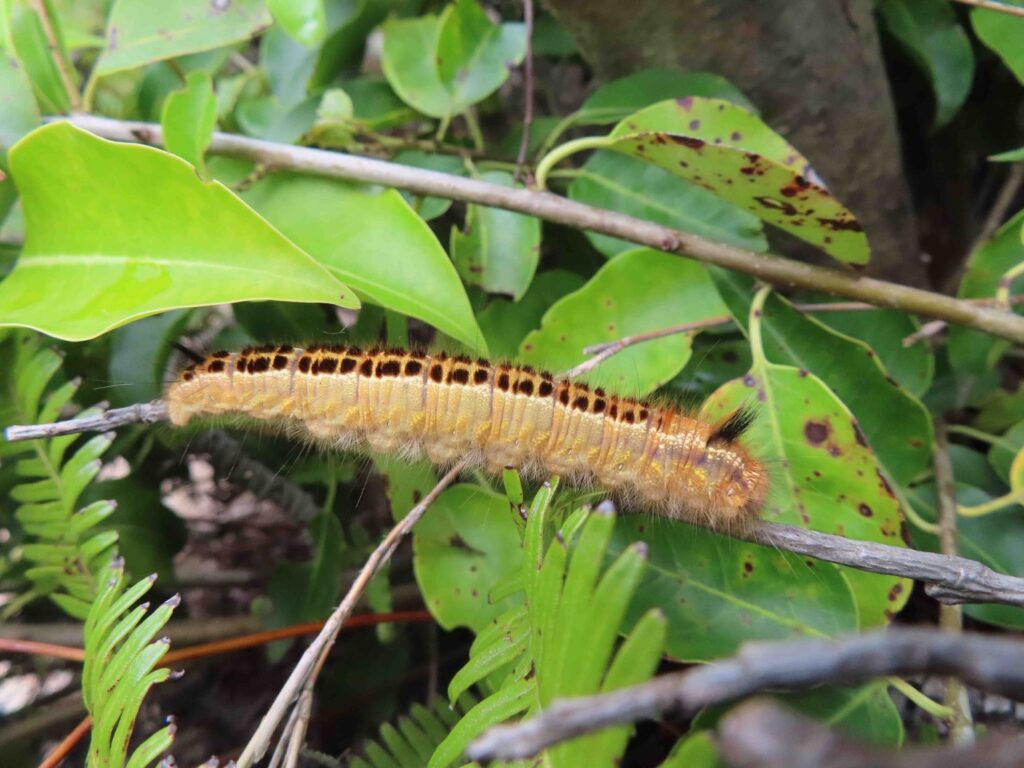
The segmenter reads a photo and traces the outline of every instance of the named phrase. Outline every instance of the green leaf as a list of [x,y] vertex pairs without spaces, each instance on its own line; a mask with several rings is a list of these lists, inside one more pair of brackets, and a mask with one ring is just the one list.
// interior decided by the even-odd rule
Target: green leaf
[[[983,43],[999,56],[1020,82],[1024,85],[1024,47],[1020,44],[1024,36],[1024,18],[996,11],[974,8],[971,12],[971,20],[975,33]],[[1005,4],[1024,8],[1024,0],[1000,0]]]
[[337,598],[342,561],[343,535],[339,521],[331,510],[320,513],[310,521],[309,528],[313,546],[312,558],[306,563],[281,563],[275,570],[268,587],[268,592],[274,606],[273,626],[285,626],[296,623],[321,619],[329,614]]
[[255,214],[219,182],[201,182],[187,162],[150,147],[107,142],[64,122],[40,128],[18,143],[10,154],[12,169],[22,195],[26,222],[26,242],[18,265],[0,285],[0,311],[5,325],[27,326],[70,341],[91,338],[137,318],[172,309],[248,300],[322,302],[351,307],[359,306],[353,291]]
[[345,89],[353,101],[355,118],[369,130],[380,131],[403,125],[416,118],[416,113],[401,100],[384,80],[358,78],[346,82]]
[[[451,233],[451,257],[466,284],[479,286],[487,292],[508,295],[517,301],[523,297],[533,278],[539,258],[541,234],[540,220],[534,217],[515,213],[487,206],[468,205],[464,230],[453,227]],[[509,172],[491,171],[480,174],[480,180],[501,186],[520,187]]]
[[525,295],[517,302],[495,297],[477,316],[477,320],[494,360],[515,359],[521,343],[530,331],[540,326],[543,315],[558,299],[584,285],[584,279],[576,273],[562,270],[550,270],[536,275]]
[[461,484],[448,489],[440,496],[414,530],[414,568],[426,605],[441,626],[448,629],[463,625],[478,632],[494,618],[516,603],[510,598],[494,604],[489,601],[489,592],[493,584],[520,568],[523,556],[518,534],[506,498],[480,486]]
[[[759,219],[699,187],[655,165],[614,152],[595,152],[574,176],[568,191],[571,199],[590,205],[615,211],[753,251],[764,252],[767,246]],[[597,249],[609,257],[636,247],[634,243],[587,231],[586,236]]]
[[857,218],[826,190],[805,158],[756,116],[724,100],[688,97],[653,105],[626,118],[614,128],[603,147],[642,159],[696,184],[785,231],[816,246],[840,261],[865,265],[869,259],[869,245]]
[[508,77],[510,69],[522,61],[526,51],[526,37],[524,24],[518,23],[494,24],[475,0],[456,0],[441,14],[436,53],[438,74],[451,99],[451,113],[455,114],[482,100],[498,89]]
[[[585,286],[559,300],[545,315],[540,330],[532,332],[522,343],[520,356],[524,362],[557,372],[564,371],[586,359],[582,349],[590,345],[668,326],[725,314],[726,310],[704,268],[695,262],[650,249],[641,248],[623,253],[609,260]],[[625,394],[645,395],[677,374],[690,358],[691,334],[677,334],[625,349],[586,375],[587,382]]]
[[751,363],[749,344],[746,339],[703,333],[694,339],[692,355],[685,368],[668,385],[674,391],[682,394],[684,401],[701,402],[718,388],[733,379],[742,377],[749,370]]
[[283,173],[264,178],[245,193],[245,199],[283,233],[370,302],[424,321],[480,353],[486,353],[486,345],[470,309],[469,301],[453,265],[426,223],[410,209],[397,191],[342,181]]
[[327,23],[324,6],[324,0],[267,0],[267,6],[274,18],[287,33],[297,41],[304,45],[313,46],[321,42],[325,36]]
[[953,7],[945,0],[883,0],[877,7],[888,30],[901,44],[910,56],[930,79],[936,103],[935,126],[940,127],[948,122],[960,108],[970,91],[974,74],[974,58],[969,38],[960,25]]
[[683,72],[676,70],[646,69],[603,84],[586,99],[576,113],[574,122],[581,124],[604,124],[616,122],[645,107],[665,100],[693,96],[728,100],[756,115],[758,109],[728,79],[715,74],[700,72]]
[[116,0],[109,17],[105,48],[96,64],[94,75],[100,76],[158,61],[241,42],[255,36],[271,25],[272,19],[261,0],[236,0],[211,2],[207,0],[170,0],[154,3],[149,0]]
[[[809,371],[826,384],[852,412],[856,420],[855,428],[862,441],[865,437],[889,476],[900,485],[905,485],[931,464],[933,435],[932,419],[924,405],[894,382],[882,366],[875,351],[857,338],[844,336],[826,326],[815,317],[800,313],[786,300],[774,294],[766,300],[761,317],[762,336],[767,357],[773,362]],[[741,327],[745,327],[750,308],[751,281],[724,270],[714,269],[711,274]]]
[[217,122],[216,101],[209,72],[196,71],[188,74],[186,87],[170,94],[165,101],[161,120],[166,150],[179,156],[193,165],[202,177],[207,178],[204,156]]
[[851,590],[835,566],[772,549],[749,544],[677,522],[631,514],[618,520],[610,552],[615,554],[637,539],[646,543],[649,550],[649,565],[630,607],[628,623],[635,621],[653,607],[663,611],[668,622],[667,653],[685,661],[706,661],[732,654],[742,643],[752,640],[773,640],[801,636],[832,636],[857,631],[857,611]]
[[446,768],[457,761],[471,741],[488,728],[526,710],[530,705],[535,686],[535,680],[526,680],[517,682],[502,688],[475,706],[465,715],[437,748],[428,763],[428,768]]
[[[41,118],[31,87],[24,70],[17,59],[0,49],[0,168],[7,170],[7,152],[18,140],[40,124]],[[0,208],[0,222],[6,214],[6,208]],[[8,186],[11,181],[7,180],[1,183]]]
[[1015,162],[1024,161],[1024,147],[1013,150],[1010,150],[990,156],[988,159],[991,161],[1002,162]]
[[[959,298],[993,298],[1003,275],[1012,267],[1024,260],[1024,244],[1021,240],[1021,230],[1024,225],[1024,209],[1000,227],[994,236],[971,254],[958,291]],[[988,334],[954,325],[949,328],[948,345],[950,363],[957,372],[980,374],[992,369],[1011,344]],[[995,14],[1008,19],[1005,14]]]
[[[879,362],[893,379],[914,397],[920,398],[930,389],[935,373],[935,353],[927,343],[915,343],[908,347],[903,345],[903,340],[920,329],[920,323],[912,316],[904,312],[873,307],[870,311],[827,311],[814,313],[813,317],[818,321],[847,336],[864,342],[877,354]],[[821,296],[814,299],[832,302],[834,298]]]
[[659,768],[722,768],[723,764],[719,759],[717,748],[710,732],[704,730],[692,733],[678,742],[676,746],[667,758],[660,764]]
[[383,26],[383,45],[381,59],[381,66],[389,84],[394,91],[404,102],[423,114],[439,118],[448,117],[454,113],[450,95],[440,80],[436,62],[436,51],[441,28],[440,20],[437,16],[430,15],[411,19],[390,18]]
[[885,747],[898,748],[904,743],[904,727],[900,712],[889,695],[887,682],[878,681],[857,687],[824,686],[813,690],[779,696],[780,700],[827,726],[836,728],[855,740]]
[[525,54],[525,29],[520,23],[493,24],[475,0],[455,0],[439,17],[430,15],[412,19],[391,19],[385,24],[381,65],[390,85],[405,102],[424,114],[437,118],[449,118],[488,96],[505,82],[510,67],[519,63]]
[[[55,62],[53,52],[38,15],[26,0],[10,0],[3,12],[9,24],[6,43],[8,55],[13,52],[23,67],[28,80],[32,85],[42,109],[48,113],[67,113],[70,109],[70,101],[68,93]],[[60,19],[54,14],[49,14],[57,40],[63,39],[60,30]],[[62,47],[55,53],[62,58],[66,72],[75,73]]]
[[[724,386],[704,404],[703,417],[715,421],[754,399],[761,404],[759,414],[749,433],[749,445],[761,446],[762,455],[777,467],[772,479],[772,492],[765,513],[770,519],[859,540],[880,542],[894,546],[905,546],[901,537],[902,517],[900,507],[883,475],[877,459],[861,438],[849,410],[816,375],[797,368],[766,362],[754,341],[754,363],[748,376]],[[853,590],[862,629],[887,623],[909,598],[910,583],[904,579],[841,568]]]

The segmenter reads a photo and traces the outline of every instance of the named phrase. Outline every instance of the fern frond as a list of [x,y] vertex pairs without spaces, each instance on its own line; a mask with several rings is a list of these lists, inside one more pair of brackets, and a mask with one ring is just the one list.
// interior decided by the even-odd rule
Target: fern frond
[[166,638],[154,639],[170,618],[180,599],[174,596],[149,613],[147,603],[132,607],[153,585],[154,577],[147,578],[126,589],[123,559],[115,558],[103,574],[103,587],[93,602],[87,615],[84,629],[85,659],[82,675],[83,700],[93,720],[87,763],[88,768],[149,768],[170,746],[176,733],[173,722],[150,736],[128,757],[129,742],[143,699],[151,687],[172,677],[171,669],[155,667],[168,650],[169,642]]
[[[113,501],[98,501],[76,510],[78,499],[100,470],[102,455],[112,443],[112,435],[93,436],[68,457],[68,450],[77,437],[73,435],[49,439],[0,444],[0,456],[16,457],[15,470],[21,481],[10,490],[10,498],[19,504],[14,513],[26,541],[16,552],[23,574],[31,586],[3,609],[2,619],[11,616],[32,600],[47,596],[72,617],[84,619],[98,588],[96,575],[109,560],[118,538],[116,531],[92,532],[116,508]],[[40,347],[35,336],[20,334],[11,339],[7,347],[11,363],[4,376],[4,421],[33,423],[53,421],[75,395],[80,382],[74,380],[52,388],[51,383],[61,366],[61,357],[55,350]]]
[[[467,713],[433,752],[428,768],[446,768],[457,763],[467,745],[486,728],[515,716],[536,713],[558,697],[585,695],[629,685],[651,677],[657,667],[665,640],[666,624],[659,612],[653,610],[641,617],[624,641],[619,642],[619,632],[646,565],[646,552],[641,544],[630,547],[608,565],[605,560],[615,521],[614,513],[580,508],[568,515],[553,536],[552,488],[543,488],[534,499],[525,527],[523,570],[519,580],[526,597],[525,603],[506,612],[478,635],[470,650],[470,661],[452,678],[448,695],[456,696],[474,684],[492,693]],[[614,765],[624,752],[631,731],[624,726],[561,744],[546,753],[544,763],[551,766]]]
[[451,707],[443,698],[438,698],[429,706],[416,704],[393,724],[386,723],[380,728],[379,738],[365,742],[342,763],[349,768],[422,768],[428,761],[435,750],[445,739],[462,717],[479,702],[471,692],[464,692]]

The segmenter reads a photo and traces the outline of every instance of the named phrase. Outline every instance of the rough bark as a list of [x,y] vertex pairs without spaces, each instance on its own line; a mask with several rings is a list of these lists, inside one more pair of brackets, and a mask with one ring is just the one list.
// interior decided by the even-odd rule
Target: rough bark
[[728,77],[759,106],[765,119],[805,155],[834,192],[862,220],[874,251],[869,273],[908,284],[923,285],[926,271],[919,257],[915,222],[907,183],[903,175],[896,119],[882,58],[870,0],[630,0],[544,0],[573,35],[583,55],[601,78],[609,79],[650,67],[711,71]]

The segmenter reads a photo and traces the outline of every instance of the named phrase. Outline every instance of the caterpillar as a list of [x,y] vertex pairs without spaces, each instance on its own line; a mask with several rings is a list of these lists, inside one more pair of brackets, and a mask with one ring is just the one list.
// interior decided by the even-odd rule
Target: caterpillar
[[494,473],[511,466],[529,475],[558,474],[578,483],[594,483],[663,515],[717,527],[741,526],[757,517],[769,488],[765,467],[737,442],[755,417],[751,409],[741,408],[714,425],[675,408],[615,395],[524,366],[414,351],[317,346],[300,349],[287,345],[252,347],[236,353],[218,352],[184,370],[169,387],[166,395],[171,423],[181,427],[197,415],[241,414],[255,419],[294,425],[317,442],[343,450],[367,445],[373,450],[412,457],[423,455],[442,466],[464,458]]

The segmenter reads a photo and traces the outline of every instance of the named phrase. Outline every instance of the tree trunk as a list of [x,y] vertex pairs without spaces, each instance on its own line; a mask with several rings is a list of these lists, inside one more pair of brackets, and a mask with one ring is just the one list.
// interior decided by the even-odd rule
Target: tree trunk
[[760,107],[764,119],[805,155],[833,192],[862,220],[873,250],[868,273],[918,286],[926,282],[926,268],[919,256],[915,218],[901,162],[898,130],[870,0],[630,0],[544,0],[574,37],[583,55],[600,78],[613,78],[651,67],[704,70],[727,76]]

